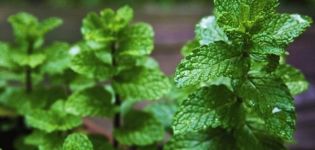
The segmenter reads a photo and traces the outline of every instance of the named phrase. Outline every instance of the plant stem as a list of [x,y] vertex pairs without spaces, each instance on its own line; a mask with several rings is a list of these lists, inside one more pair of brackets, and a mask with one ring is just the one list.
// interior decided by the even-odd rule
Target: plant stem
[[[28,94],[32,92],[33,88],[32,81],[32,70],[30,66],[26,66],[25,69],[25,85],[26,93],[28,93]],[[27,51],[27,54],[30,55],[33,53],[33,42],[34,41],[30,40]]]
[[[118,113],[117,111],[114,117],[113,124],[113,132],[116,129],[120,128],[122,124],[121,119],[121,114],[119,109]],[[117,94],[115,94],[115,106],[119,108],[120,108],[121,104],[121,100],[119,95]],[[113,134],[113,145],[115,149],[119,149],[119,143],[115,138]],[[111,52],[113,57],[115,55],[116,47],[116,43],[113,43],[111,47]],[[113,67],[116,67],[117,64],[115,58],[113,58]],[[117,79],[116,78],[114,75],[113,80]]]
[[[113,126],[113,130],[114,130],[121,127],[121,116],[120,112],[117,112],[114,117]],[[121,102],[120,98],[118,94],[116,94],[115,97],[115,104],[118,108],[119,106],[120,108]],[[118,141],[114,138],[113,139],[113,143],[115,149],[116,147],[116,150],[119,146],[119,145]]]

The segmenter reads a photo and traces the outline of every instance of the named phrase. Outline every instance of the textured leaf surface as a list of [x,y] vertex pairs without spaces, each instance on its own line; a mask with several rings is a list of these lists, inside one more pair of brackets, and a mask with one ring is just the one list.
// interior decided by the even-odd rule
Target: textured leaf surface
[[210,127],[215,128],[219,126],[225,126],[230,127],[238,124],[242,120],[243,114],[240,104],[238,104],[236,98],[226,87],[222,86],[212,86],[214,87],[204,88],[190,95],[188,99],[184,100],[174,118],[173,127],[175,134],[185,134],[191,132],[196,132],[207,129]]
[[264,76],[259,77],[253,77],[249,80],[244,83],[240,89],[239,94],[244,99],[246,103],[254,108],[253,110],[259,114],[263,118],[265,122],[265,129],[273,135],[283,138],[287,140],[292,140],[295,126],[295,114],[293,102],[293,99],[287,87],[283,84],[281,80],[275,78]]
[[218,42],[220,43],[209,44],[211,45],[200,47],[199,49],[195,49],[192,54],[188,55],[180,64],[177,68],[176,73],[175,80],[178,86],[181,87],[190,86],[194,86],[206,83],[210,83],[219,77],[224,77],[239,78],[243,76],[247,72],[248,68],[248,60],[242,56],[240,51],[224,43]]
[[64,142],[63,146],[63,150],[93,150],[93,146],[91,142],[87,136],[83,134],[79,133],[74,133],[68,136],[67,137]]
[[277,70],[276,73],[285,83],[289,89],[291,94],[293,95],[297,95],[302,93],[303,92],[307,90],[309,85],[304,76],[300,71],[289,65],[280,65]]
[[304,32],[310,25],[312,21],[309,17],[302,16],[297,14],[290,14],[292,15],[284,14],[276,14],[262,22],[260,25],[261,27],[258,33],[254,35],[252,39],[253,41],[253,47],[252,51],[255,53],[262,53],[273,54],[280,55],[285,53],[284,48],[286,48],[293,40]]
[[66,102],[65,106],[66,108],[66,112],[79,116],[83,117],[92,116],[96,116],[100,117],[111,116],[115,113],[115,107],[113,103],[113,97],[111,93],[107,90],[103,88],[99,87],[94,87],[96,88],[91,88],[83,90],[76,92],[70,96]]
[[74,116],[65,112],[64,101],[60,100],[55,103],[51,106],[50,110],[44,110],[38,109],[33,111],[29,114],[26,115],[26,120],[27,124],[33,127],[47,132],[60,131],[65,131],[81,125],[82,121],[80,117]]
[[146,112],[136,111],[131,111],[126,115],[124,119],[124,123],[123,127],[118,129],[114,131],[115,138],[119,141],[119,143],[127,145],[138,145],[143,146],[152,144],[158,141],[161,141],[164,137],[164,128],[162,124],[151,114]]
[[210,129],[210,131],[204,132],[195,132],[187,134],[175,135],[167,144],[165,148],[165,150],[234,150],[236,146],[234,142],[234,141],[233,137],[229,135],[222,130],[216,129]]
[[274,12],[276,5],[277,7],[278,1],[276,0],[222,0],[215,0],[214,2],[216,15],[218,18],[218,22],[219,26],[224,28],[223,29],[226,31],[231,30],[244,32],[246,29],[252,27],[255,22],[261,20]]
[[274,137],[267,134],[262,131],[251,128],[250,127],[245,125],[243,128],[241,128],[234,133],[234,137],[235,137],[238,149],[249,150],[253,149],[262,150],[273,149],[282,150],[286,149],[283,143],[280,139]]
[[170,84],[169,79],[165,77],[161,71],[157,69],[134,68],[133,70],[128,70],[124,72],[121,73],[117,80],[113,83],[113,87],[116,92],[120,95],[122,99],[135,100],[143,100],[145,99],[150,100],[154,100],[158,99],[168,92],[170,88]]
[[113,69],[111,65],[111,64],[104,63],[103,61],[99,59],[93,51],[86,51],[78,50],[79,52],[73,56],[72,60],[71,61],[71,69],[75,70],[74,71],[87,77],[90,78],[102,79],[103,80],[108,78],[112,75],[114,70]]
[[120,34],[119,42],[119,46],[118,50],[120,55],[124,55],[139,56],[148,55],[152,52],[154,43],[153,44],[154,32],[151,26],[147,24],[143,23],[139,23],[130,26],[123,30],[121,36]]

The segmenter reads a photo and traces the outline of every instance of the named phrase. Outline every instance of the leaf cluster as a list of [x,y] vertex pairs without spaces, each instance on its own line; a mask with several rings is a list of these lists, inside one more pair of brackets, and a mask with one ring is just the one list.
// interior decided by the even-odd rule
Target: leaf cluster
[[278,5],[278,0],[215,0],[215,15],[203,18],[195,27],[196,38],[185,45],[182,50],[185,57],[176,69],[175,81],[178,87],[185,88],[189,87],[194,89],[193,93],[185,100],[181,104],[174,118],[173,124],[174,136],[165,149],[203,150],[208,149],[242,149],[246,150],[259,149],[286,149],[284,143],[294,142],[293,136],[295,128],[295,113],[293,96],[299,94],[307,89],[308,85],[300,71],[285,63],[285,59],[288,54],[284,49],[309,27],[312,21],[309,17],[296,14],[280,14],[275,11]]

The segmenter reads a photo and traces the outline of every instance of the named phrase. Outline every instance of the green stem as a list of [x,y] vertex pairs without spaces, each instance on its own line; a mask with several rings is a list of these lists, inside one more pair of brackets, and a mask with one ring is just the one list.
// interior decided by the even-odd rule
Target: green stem
[[[32,76],[32,68],[30,66],[26,66],[25,69],[25,85],[26,93],[30,94],[31,93],[33,89]],[[34,41],[30,40],[27,51],[27,55],[31,55],[33,52],[33,42]]]
[[[119,110],[115,115],[113,121],[113,131],[121,127],[122,124],[121,119],[121,114]],[[119,95],[117,94],[115,94],[115,106],[119,108],[120,108],[121,104],[121,100]],[[115,149],[119,149],[119,143],[115,138],[113,135],[113,145]],[[112,53],[111,51],[113,58],[116,50],[116,43],[113,43],[111,49],[112,47]],[[116,67],[116,61],[114,57],[113,60],[113,67]],[[114,81],[116,77],[114,75],[113,79]]]

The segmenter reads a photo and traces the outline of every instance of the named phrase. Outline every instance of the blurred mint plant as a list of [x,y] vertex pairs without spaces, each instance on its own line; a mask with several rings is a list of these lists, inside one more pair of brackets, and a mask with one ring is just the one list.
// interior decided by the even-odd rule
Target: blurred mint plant
[[294,142],[293,136],[295,128],[296,117],[293,96],[299,94],[307,89],[308,85],[301,72],[286,63],[285,59],[288,54],[284,49],[309,27],[312,21],[309,17],[296,14],[280,14],[275,11],[278,5],[278,0],[215,0],[215,16],[204,17],[196,27],[196,38],[183,47],[183,54],[187,56],[177,67],[175,79],[177,86],[183,88],[195,88],[194,93],[184,100],[174,118],[173,124],[174,136],[164,149],[171,150],[179,149],[196,150],[240,149],[244,150],[261,149],[286,149],[285,144]]
[[[70,114],[65,113],[64,106],[64,99],[68,98],[67,87],[67,83],[64,79],[62,82],[47,82],[47,78],[59,78],[64,75],[69,71],[70,56],[68,52],[70,46],[66,43],[60,42],[55,42],[46,46],[44,40],[46,34],[62,24],[62,20],[58,18],[51,18],[40,21],[35,17],[30,14],[22,12],[8,18],[13,30],[15,38],[15,42],[9,43],[0,42],[1,59],[0,57],[1,85],[2,93],[0,97],[0,103],[5,112],[0,115],[4,117],[15,117],[20,116],[25,122],[24,126],[19,126],[16,128],[26,128],[34,133],[25,137],[22,132],[21,138],[16,140],[16,149],[24,149],[37,147],[40,149],[58,149],[57,142],[53,139],[59,139],[59,133],[78,126],[82,123],[81,118]],[[15,129],[12,130],[21,130]]]
[[117,149],[123,149],[129,146],[136,146],[140,147],[149,145],[156,144],[164,139],[164,127],[151,111],[132,109],[135,103],[144,100],[156,100],[167,94],[170,88],[170,81],[161,71],[157,62],[149,56],[153,50],[154,42],[154,33],[152,27],[145,23],[130,23],[133,18],[133,11],[130,7],[126,6],[118,9],[115,13],[112,9],[104,9],[98,14],[93,12],[88,14],[84,19],[82,28],[83,40],[75,45],[69,50],[72,56],[70,68],[91,82],[85,86],[75,86],[75,92],[70,96],[65,104],[66,111],[78,117],[106,117],[113,118],[113,133],[114,139],[113,146]]

